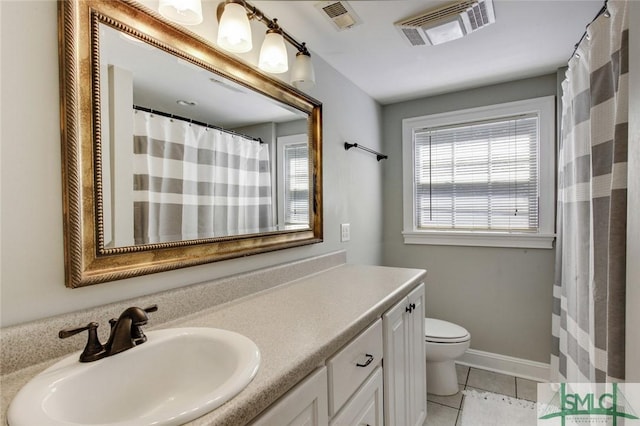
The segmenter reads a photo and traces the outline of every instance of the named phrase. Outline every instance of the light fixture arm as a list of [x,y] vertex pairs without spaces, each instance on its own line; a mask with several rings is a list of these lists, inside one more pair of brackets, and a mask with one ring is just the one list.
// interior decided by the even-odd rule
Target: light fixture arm
[[271,30],[277,30],[283,37],[286,41],[292,45],[301,53],[308,56],[311,56],[305,42],[301,43],[296,40],[282,28],[279,25],[276,18],[272,19],[268,18],[264,13],[255,6],[243,0],[227,0],[218,5],[217,13],[218,21],[219,22],[225,5],[228,3],[235,3],[243,6],[247,12],[249,20],[255,19],[261,22]]

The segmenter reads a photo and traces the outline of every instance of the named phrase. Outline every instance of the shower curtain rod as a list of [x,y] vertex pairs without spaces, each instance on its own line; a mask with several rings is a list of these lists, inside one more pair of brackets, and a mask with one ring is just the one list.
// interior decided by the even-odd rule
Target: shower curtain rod
[[262,144],[266,143],[260,138],[256,138],[232,130],[224,129],[224,128],[206,123],[176,115],[140,106],[133,105],[133,109],[155,114],[169,118],[187,122],[194,124],[221,131],[227,133],[240,136],[258,142]]
[[[606,12],[607,12],[607,6],[608,0],[605,0],[603,6],[592,20],[586,27],[588,28],[591,23],[592,23],[599,17]],[[574,49],[572,54],[570,58],[569,59],[573,58],[580,44],[586,36],[587,34],[587,30],[585,30],[585,31],[580,38],[578,42],[574,45]]]

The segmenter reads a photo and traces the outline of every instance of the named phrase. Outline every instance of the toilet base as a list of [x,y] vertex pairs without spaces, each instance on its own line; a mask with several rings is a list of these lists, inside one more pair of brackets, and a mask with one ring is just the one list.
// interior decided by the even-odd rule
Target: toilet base
[[459,390],[459,386],[457,382],[457,376],[455,368],[455,362],[451,360],[435,362],[431,361],[426,362],[427,392],[434,395],[447,396],[456,394]]

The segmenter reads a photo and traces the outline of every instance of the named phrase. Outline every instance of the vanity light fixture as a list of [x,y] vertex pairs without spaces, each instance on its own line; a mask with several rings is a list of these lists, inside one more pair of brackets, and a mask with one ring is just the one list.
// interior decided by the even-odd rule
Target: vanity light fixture
[[226,0],[218,5],[217,13],[219,25],[217,41],[219,46],[223,49],[231,52],[240,53],[251,50],[251,37],[249,20],[255,19],[266,25],[268,29],[259,55],[258,67],[264,71],[271,73],[285,73],[288,69],[288,59],[285,40],[299,50],[293,63],[291,84],[295,87],[301,89],[307,89],[315,85],[315,75],[311,61],[311,55],[305,44],[298,42],[279,26],[277,19],[269,19],[259,9],[243,0]]
[[288,69],[288,58],[283,36],[282,31],[277,25],[277,20],[273,19],[274,28],[269,28],[266,33],[264,41],[261,48],[258,65],[261,70],[272,73],[285,73]]
[[296,55],[291,75],[291,82],[294,87],[304,90],[311,88],[315,83],[315,74],[310,55],[308,52],[299,51]]
[[252,37],[249,19],[244,7],[240,4],[231,2],[224,4],[224,11],[219,20],[219,26],[217,38],[217,44],[223,49],[231,52],[240,53],[249,52],[252,48]]
[[179,24],[186,25],[199,25],[203,20],[202,7],[201,0],[159,0],[158,12],[164,17]]

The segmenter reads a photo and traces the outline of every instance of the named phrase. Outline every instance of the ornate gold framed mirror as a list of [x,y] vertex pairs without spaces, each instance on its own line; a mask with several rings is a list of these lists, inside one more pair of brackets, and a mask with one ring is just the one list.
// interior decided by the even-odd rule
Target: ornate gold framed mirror
[[61,113],[66,286],[78,287],[319,242],[323,239],[322,204],[322,103],[245,63],[217,50],[209,41],[166,20],[144,6],[129,0],[72,0],[59,2]]

